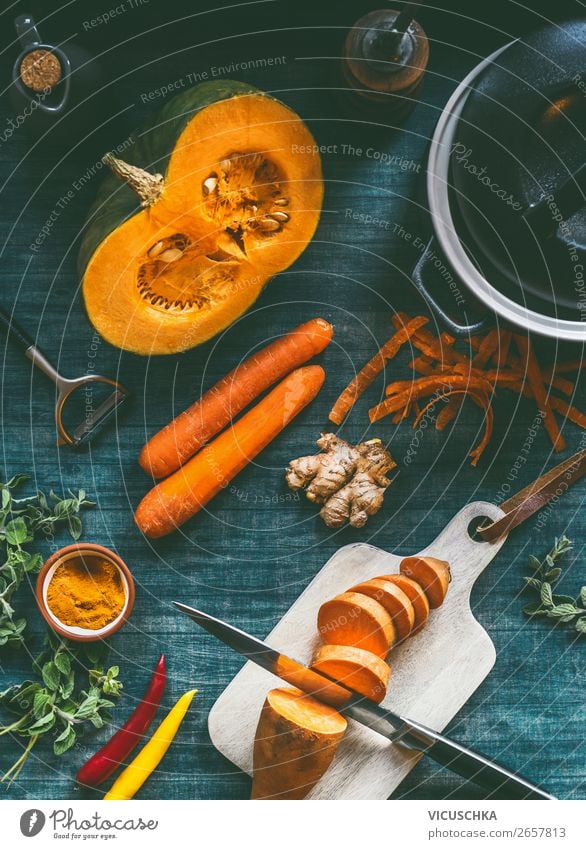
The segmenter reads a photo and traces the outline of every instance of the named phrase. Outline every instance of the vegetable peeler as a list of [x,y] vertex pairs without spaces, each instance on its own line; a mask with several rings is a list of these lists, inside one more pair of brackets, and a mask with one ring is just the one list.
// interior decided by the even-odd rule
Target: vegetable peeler
[[[119,407],[129,396],[128,390],[120,383],[110,378],[96,374],[92,374],[75,378],[67,378],[61,375],[12,317],[0,307],[0,324],[6,332],[8,338],[17,344],[28,359],[54,383],[58,391],[55,409],[55,416],[59,445],[65,444],[77,448],[90,441],[112,416]],[[105,384],[113,387],[114,391],[94,408],[86,397],[85,409],[85,417],[71,433],[62,420],[64,409],[75,390],[93,384]]]

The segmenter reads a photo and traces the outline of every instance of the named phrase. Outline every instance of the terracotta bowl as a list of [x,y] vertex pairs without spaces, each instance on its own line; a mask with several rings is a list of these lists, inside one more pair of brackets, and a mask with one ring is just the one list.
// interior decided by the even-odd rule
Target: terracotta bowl
[[[129,569],[119,556],[110,550],[98,544],[86,543],[76,543],[60,549],[52,555],[44,564],[38,574],[35,593],[38,606],[43,617],[49,626],[58,634],[68,639],[81,642],[103,640],[119,630],[129,617],[133,609],[135,598],[135,587],[133,578]],[[47,605],[47,589],[51,579],[57,567],[67,560],[83,557],[98,557],[115,565],[119,570],[126,593],[125,603],[120,613],[112,622],[100,629],[90,629],[77,626],[69,626],[59,621]]]

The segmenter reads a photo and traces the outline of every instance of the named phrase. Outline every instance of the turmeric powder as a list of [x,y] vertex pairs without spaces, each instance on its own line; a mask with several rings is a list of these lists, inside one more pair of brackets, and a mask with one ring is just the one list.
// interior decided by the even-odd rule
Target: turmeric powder
[[126,593],[120,571],[114,563],[104,559],[92,557],[70,559],[58,565],[54,572],[47,589],[47,605],[55,617],[64,625],[95,630],[101,629],[117,618],[125,605]]

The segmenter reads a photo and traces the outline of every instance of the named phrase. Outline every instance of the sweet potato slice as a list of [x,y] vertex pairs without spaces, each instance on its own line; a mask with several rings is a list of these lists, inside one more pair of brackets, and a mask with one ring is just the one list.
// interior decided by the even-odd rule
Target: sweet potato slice
[[390,615],[395,629],[397,641],[399,642],[407,638],[413,629],[415,622],[415,615],[411,601],[405,592],[396,584],[380,578],[375,578],[352,587],[350,591],[366,595],[380,603]]
[[295,688],[277,688],[269,692],[262,709],[254,740],[252,799],[304,799],[330,765],[347,726],[347,720],[333,708]]
[[430,610],[430,606],[427,597],[421,587],[417,582],[406,576],[401,574],[393,574],[383,576],[379,579],[393,583],[401,589],[409,598],[413,607],[415,618],[415,623],[410,635],[413,636],[421,630],[427,622]]
[[419,584],[426,594],[431,608],[437,608],[443,603],[451,578],[450,568],[447,562],[431,557],[423,557],[415,556],[405,558],[401,561],[400,568],[401,573],[414,580]]
[[367,596],[352,592],[346,592],[323,604],[318,613],[318,630],[324,642],[330,645],[343,645],[357,647],[373,653],[384,659],[395,641],[395,630],[390,616],[381,604]]
[[349,689],[378,703],[382,701],[386,693],[391,670],[386,662],[371,652],[348,646],[324,645],[316,653],[311,668],[330,677]]

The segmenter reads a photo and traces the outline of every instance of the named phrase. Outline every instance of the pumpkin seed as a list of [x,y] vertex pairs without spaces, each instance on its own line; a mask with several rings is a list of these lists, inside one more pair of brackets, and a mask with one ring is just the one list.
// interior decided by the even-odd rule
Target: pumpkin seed
[[275,205],[280,206],[288,206],[289,202],[289,200],[285,197],[278,197],[274,202]]
[[227,173],[231,170],[232,164],[232,163],[231,159],[224,159],[219,162],[219,167],[225,172],[223,173]]
[[153,245],[148,252],[148,256],[151,258],[155,258],[163,251],[164,247],[164,241],[159,241]]
[[178,260],[182,255],[182,251],[174,248],[166,250],[158,256],[158,260],[169,263]]
[[204,181],[203,186],[203,192],[204,196],[207,196],[215,190],[218,182],[216,177],[210,176]]
[[275,211],[271,213],[270,217],[280,222],[287,222],[289,219],[289,215],[282,211]]
[[266,216],[260,220],[259,224],[261,229],[266,232],[275,232],[281,228],[280,222],[271,216]]

